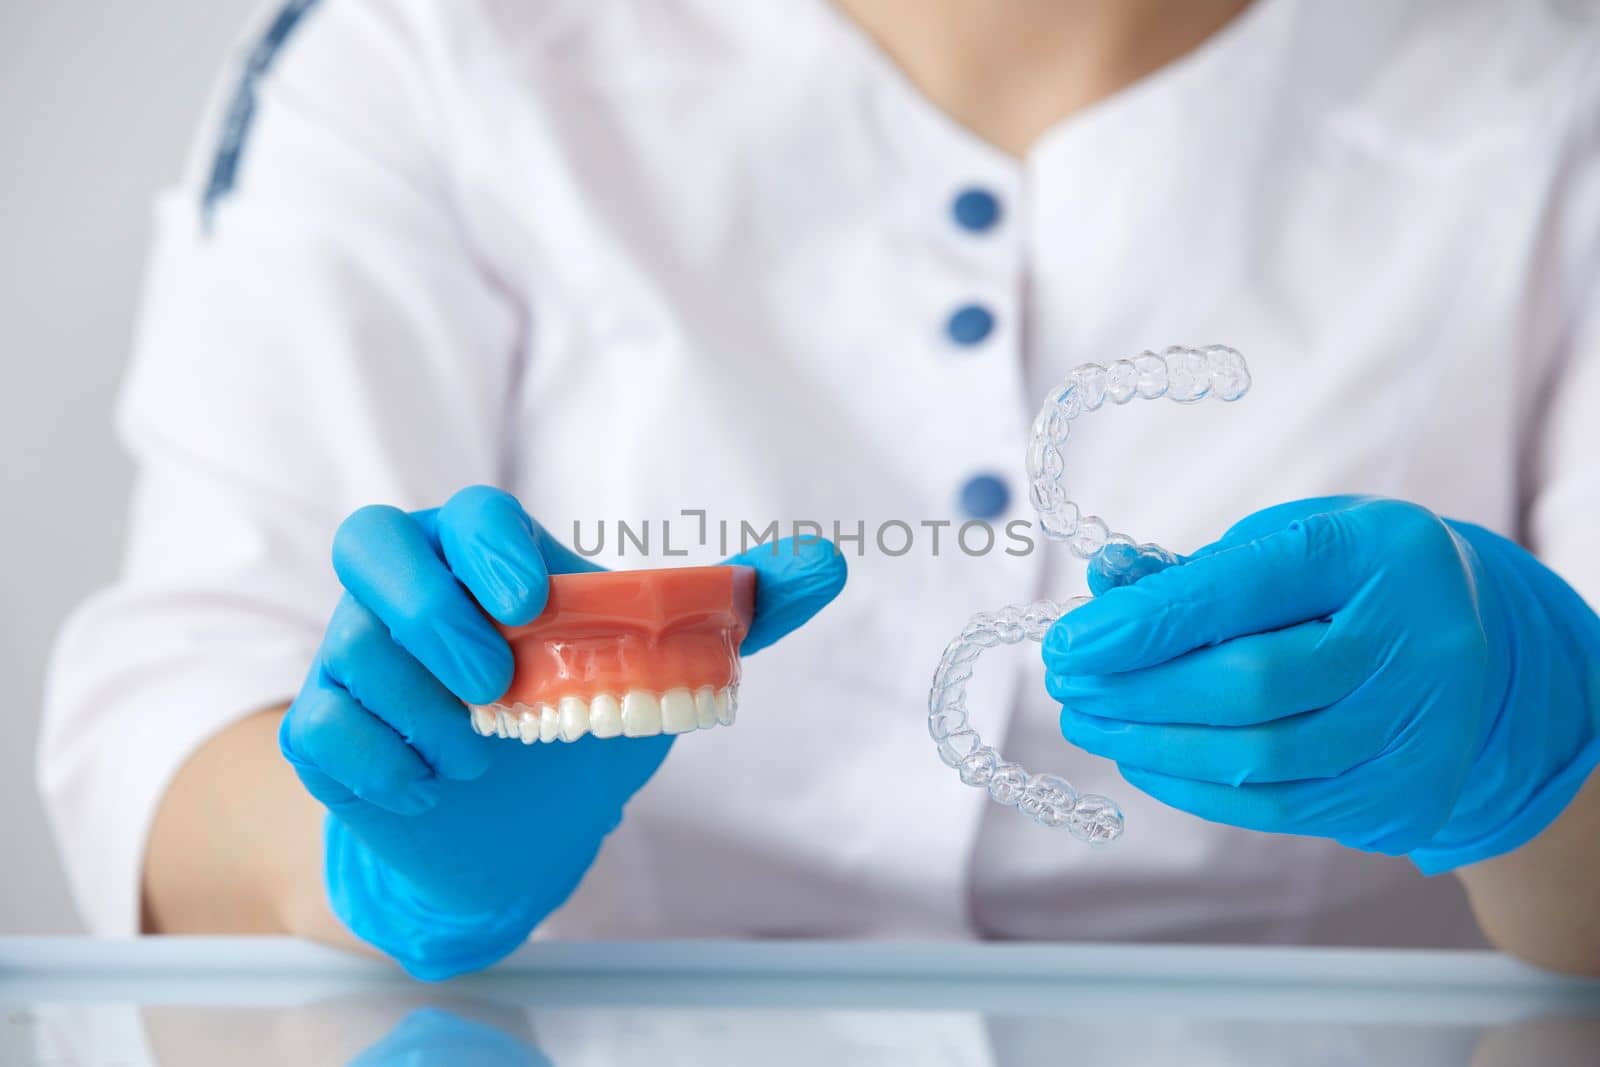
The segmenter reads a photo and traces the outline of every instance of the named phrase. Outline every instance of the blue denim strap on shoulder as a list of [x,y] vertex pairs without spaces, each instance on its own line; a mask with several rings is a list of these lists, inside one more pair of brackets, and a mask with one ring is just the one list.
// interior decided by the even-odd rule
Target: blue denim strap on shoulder
[[224,119],[202,203],[202,222],[209,231],[217,204],[231,192],[236,184],[240,163],[256,113],[258,85],[262,77],[269,72],[289,39],[308,13],[321,0],[289,0],[271,21],[249,54]]

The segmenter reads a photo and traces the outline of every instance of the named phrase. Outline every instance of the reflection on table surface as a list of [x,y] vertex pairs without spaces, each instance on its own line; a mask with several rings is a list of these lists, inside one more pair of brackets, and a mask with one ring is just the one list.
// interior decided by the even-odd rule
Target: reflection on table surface
[[180,958],[145,968],[134,955],[98,967],[92,955],[71,966],[29,966],[0,950],[0,1064],[100,1067],[293,1064],[383,1067],[724,1063],[855,1065],[905,1063],[979,1067],[1070,1062],[1096,1065],[1327,1064],[1481,1065],[1600,1064],[1600,984],[1559,981],[1485,954],[1355,953],[1053,948],[1058,955],[986,953],[983,946],[953,947],[947,955],[928,945],[898,961],[894,949],[734,953],[723,967],[704,953],[675,971],[671,946],[640,946],[635,963],[614,945],[585,958],[579,945],[501,971],[435,986],[411,982],[375,965],[294,968],[271,960],[253,965],[247,947],[229,968],[211,957],[186,970]]

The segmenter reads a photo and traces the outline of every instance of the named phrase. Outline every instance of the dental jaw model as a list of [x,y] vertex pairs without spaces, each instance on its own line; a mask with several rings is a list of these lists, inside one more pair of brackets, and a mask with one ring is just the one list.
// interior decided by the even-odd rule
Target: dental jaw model
[[[1113,586],[1131,583],[1141,576],[1177,562],[1177,557],[1159,546],[1112,532],[1101,517],[1085,514],[1064,492],[1062,449],[1074,420],[1109,401],[1120,406],[1135,398],[1166,398],[1187,405],[1209,397],[1231,402],[1246,394],[1252,382],[1243,357],[1235,350],[1221,345],[1198,349],[1171,347],[1159,355],[1148,351],[1108,366],[1084,363],[1049,392],[1032,428],[1027,461],[1031,502],[1039,516],[1039,526],[1048,539],[1064,543]],[[968,720],[966,684],[983,649],[998,645],[1042,640],[1054,621],[1090,600],[1082,596],[1060,603],[1047,600],[974,615],[945,651],[934,676],[929,698],[929,730],[943,762],[957,771],[964,784],[985,789],[997,803],[1017,807],[1042,826],[1067,829],[1075,838],[1097,845],[1115,840],[1124,831],[1123,815],[1114,800],[1093,794],[1078,795],[1070,783],[1056,775],[1032,774],[985,745]]]
[[575,741],[587,734],[607,738],[676,734],[733,723],[737,707],[739,649],[754,614],[755,570],[737,565],[637,571],[593,572],[551,576],[547,606],[535,622],[522,627],[501,627],[516,660],[512,685],[498,703],[472,707],[472,726],[481,735],[520,740],[525,744]]

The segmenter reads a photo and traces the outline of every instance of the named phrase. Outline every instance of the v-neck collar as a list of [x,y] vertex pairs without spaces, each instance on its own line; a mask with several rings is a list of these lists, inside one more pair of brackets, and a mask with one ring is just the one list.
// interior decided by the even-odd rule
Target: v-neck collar
[[1020,158],[1011,154],[966,127],[928,97],[893,58],[858,24],[829,0],[801,0],[800,6],[812,10],[817,47],[833,57],[843,52],[883,96],[885,134],[899,150],[913,157],[955,151],[996,176],[1004,175],[1013,181],[1043,158],[1050,158],[1095,131],[1120,124],[1140,110],[1214,81],[1219,72],[1250,63],[1253,43],[1281,20],[1296,0],[1256,0],[1201,43],[1173,61],[1060,120],[1044,131]]

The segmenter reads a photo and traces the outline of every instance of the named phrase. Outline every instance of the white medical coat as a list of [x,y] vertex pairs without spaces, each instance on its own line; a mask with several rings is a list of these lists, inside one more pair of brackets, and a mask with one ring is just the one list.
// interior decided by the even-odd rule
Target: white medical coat
[[[80,909],[97,933],[134,932],[143,841],[164,787],[189,753],[229,723],[296,693],[338,593],[327,553],[336,524],[360,504],[431,507],[472,482],[506,486],[558,535],[706,509],[710,519],[865,524],[844,595],[809,626],[746,663],[740,724],[686,738],[636,800],[576,895],[541,930],[553,936],[787,935],[1471,943],[1477,937],[1454,881],[1319,840],[1246,833],[1163,808],[1060,739],[1034,654],[980,660],[973,714],[1006,756],[1122,800],[1128,833],[1096,853],[992,803],[938,762],[924,726],[927,684],[942,647],[973,611],[1083,591],[1081,569],[1046,543],[1028,555],[931,553],[923,520],[962,522],[963,487],[986,474],[1010,489],[995,526],[1026,517],[1026,428],[1044,389],[1076,364],[1174,344],[1230,343],[1249,356],[1257,387],[1238,405],[1136,403],[1082,420],[1066,450],[1073,495],[1121,530],[1188,552],[1260,506],[1321,493],[1364,492],[1404,498],[1518,537],[1591,599],[1600,602],[1600,77],[1594,4],[1263,0],[1188,56],[1054,127],[1019,161],[988,146],[933,107],[863,34],[821,0],[733,4],[715,0],[327,0],[267,9],[226,74],[185,179],[160,202],[142,324],[118,417],[139,472],[123,575],[71,618],[54,658],[39,766]],[[1000,216],[985,230],[958,224],[952,201],[973,188],[992,195]],[[879,552],[872,532],[897,519],[922,535],[904,556]],[[987,312],[987,334],[952,340],[949,319],[967,306]],[[485,813],[514,848],[540,813]],[[600,557],[610,567],[713,561],[714,544],[684,559]]]

